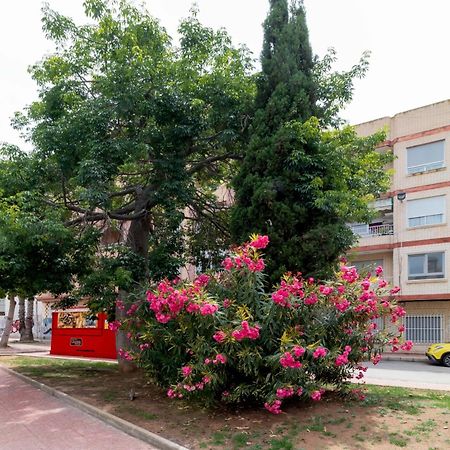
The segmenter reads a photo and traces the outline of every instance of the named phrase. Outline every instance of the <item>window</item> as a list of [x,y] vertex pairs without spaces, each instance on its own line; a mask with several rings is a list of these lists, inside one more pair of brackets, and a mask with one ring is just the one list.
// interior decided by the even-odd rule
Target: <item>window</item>
[[434,142],[416,146],[407,148],[407,172],[410,174],[425,172],[427,171],[444,167],[444,146],[445,140]]
[[444,252],[437,252],[433,253],[408,255],[408,279],[411,280],[427,279],[440,278],[444,278]]
[[384,319],[383,317],[379,317],[379,318],[372,319],[371,322],[375,324],[376,328],[375,327],[374,332],[379,332],[384,330],[385,328]]
[[406,340],[410,340],[416,343],[431,343],[442,342],[443,320],[442,316],[438,315],[407,315],[405,318],[405,336]]
[[433,197],[414,200],[408,200],[407,204],[408,224],[409,227],[416,227],[444,223],[445,219],[445,196],[436,196],[438,197]]
[[0,316],[4,316],[5,314],[5,299],[0,299]]
[[356,261],[352,263],[352,264],[356,269],[359,274],[365,274],[368,272],[374,271],[375,268],[379,266],[383,266],[383,261],[382,259],[378,259],[376,260]]

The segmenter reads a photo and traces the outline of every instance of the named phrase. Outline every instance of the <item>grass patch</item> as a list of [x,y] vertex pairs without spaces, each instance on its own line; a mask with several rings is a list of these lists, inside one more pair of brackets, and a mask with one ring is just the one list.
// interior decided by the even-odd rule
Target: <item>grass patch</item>
[[345,423],[347,420],[347,418],[343,417],[339,417],[341,418],[332,419],[328,419],[326,423],[329,425],[339,425]]
[[352,438],[356,441],[360,442],[364,442],[365,440],[365,438],[359,434],[354,434],[353,436],[352,434]]
[[236,449],[248,446],[247,445],[247,441],[249,440],[249,438],[248,434],[244,433],[237,433],[239,434],[235,434],[232,438],[233,445],[235,449]]
[[118,396],[116,392],[108,391],[106,393],[105,391],[102,395],[103,400],[110,402],[115,401],[118,397]]
[[405,431],[405,434],[409,436],[426,435],[430,433],[437,427],[437,423],[432,418],[428,420],[418,424],[411,429],[412,430]]
[[4,357],[0,358],[0,362],[22,374],[30,376],[36,376],[48,378],[75,378],[90,375],[97,373],[116,372],[118,367],[113,363],[76,360],[60,359],[54,359],[38,357],[27,357],[15,356],[13,357]]
[[404,437],[397,433],[390,433],[388,437],[389,437],[389,442],[393,445],[400,447],[405,447],[408,445],[409,439]]
[[227,436],[225,433],[221,432],[216,432],[214,433],[213,433],[210,444],[214,446],[220,446],[224,445],[226,440],[227,440]]
[[290,439],[286,437],[284,437],[280,439],[272,439],[270,442],[270,450],[292,450],[294,449],[294,445]]
[[363,406],[378,406],[380,415],[386,415],[390,412],[401,412],[410,415],[420,415],[426,407],[432,407],[446,409],[450,410],[450,395],[446,393],[426,390],[411,389],[400,387],[385,387],[381,386],[367,385],[367,395],[364,401],[360,403]]
[[130,414],[136,417],[146,420],[156,420],[158,417],[158,415],[145,411],[130,405],[123,405],[118,408],[116,408],[116,410],[121,412]]
[[323,422],[323,418],[320,416],[313,416],[311,422],[307,428],[310,431],[314,431],[321,432],[325,431],[325,426]]

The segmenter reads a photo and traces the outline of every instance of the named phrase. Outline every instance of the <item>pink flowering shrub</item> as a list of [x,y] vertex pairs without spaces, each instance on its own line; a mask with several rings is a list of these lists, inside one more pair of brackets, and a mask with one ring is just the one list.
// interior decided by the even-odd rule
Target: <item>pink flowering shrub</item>
[[[394,294],[398,292],[397,288],[390,288],[382,276],[382,267],[377,267],[374,275],[360,276],[354,267],[342,266],[333,279],[326,282],[319,282],[311,278],[304,280],[300,274],[287,273],[272,293],[264,292],[264,263],[261,252],[269,243],[268,236],[254,236],[251,241],[234,250],[223,260],[223,270],[198,277],[192,282],[163,280],[147,292],[146,299],[136,303],[121,326],[127,331],[135,350],[126,355],[146,370],[158,383],[166,388],[168,396],[175,399],[196,397],[204,401],[219,401],[231,403],[257,402],[275,415],[281,413],[282,403],[305,397],[319,402],[326,394],[324,387],[334,386],[337,390],[344,389],[352,377],[362,378],[366,368],[360,365],[363,360],[371,360],[375,364],[379,362],[383,348],[388,345],[394,350],[410,350],[413,344],[400,338],[405,327],[400,323],[405,311],[396,304]],[[377,330],[375,320],[382,317],[392,322],[388,330]]]

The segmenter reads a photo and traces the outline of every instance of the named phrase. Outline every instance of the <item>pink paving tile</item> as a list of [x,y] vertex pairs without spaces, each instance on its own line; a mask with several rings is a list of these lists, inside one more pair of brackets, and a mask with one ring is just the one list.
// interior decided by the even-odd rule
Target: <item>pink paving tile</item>
[[0,368],[0,433],[2,437],[0,444],[1,450],[124,450],[145,450],[156,449],[148,444],[132,437],[97,419],[30,385],[8,373]]

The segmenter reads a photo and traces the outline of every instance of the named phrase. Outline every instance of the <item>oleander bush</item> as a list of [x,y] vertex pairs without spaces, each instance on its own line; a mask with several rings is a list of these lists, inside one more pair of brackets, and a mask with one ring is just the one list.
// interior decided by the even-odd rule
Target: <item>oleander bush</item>
[[[326,389],[345,390],[352,376],[363,377],[365,369],[360,362],[370,358],[375,364],[380,360],[382,350],[389,344],[393,350],[412,348],[409,341],[400,344],[404,329],[399,320],[406,312],[394,301],[398,288],[390,289],[382,274],[382,268],[378,267],[374,274],[359,275],[354,267],[342,266],[331,281],[323,282],[309,278],[304,280],[300,273],[287,273],[271,293],[266,293],[264,287],[264,262],[261,252],[269,243],[268,236],[253,236],[250,242],[232,250],[223,262],[223,270],[198,276],[193,282],[164,280],[146,292],[146,300],[137,301],[127,309],[127,320],[111,325],[126,330],[131,341],[131,350],[119,349],[122,358],[133,359],[161,385],[168,389],[167,394],[174,398],[196,398],[205,402],[222,401],[231,403],[260,402],[272,413],[281,413],[282,402],[299,397],[320,400]],[[375,319],[388,316],[392,325],[383,330],[377,329]],[[125,308],[124,304],[118,299],[118,307]]]

